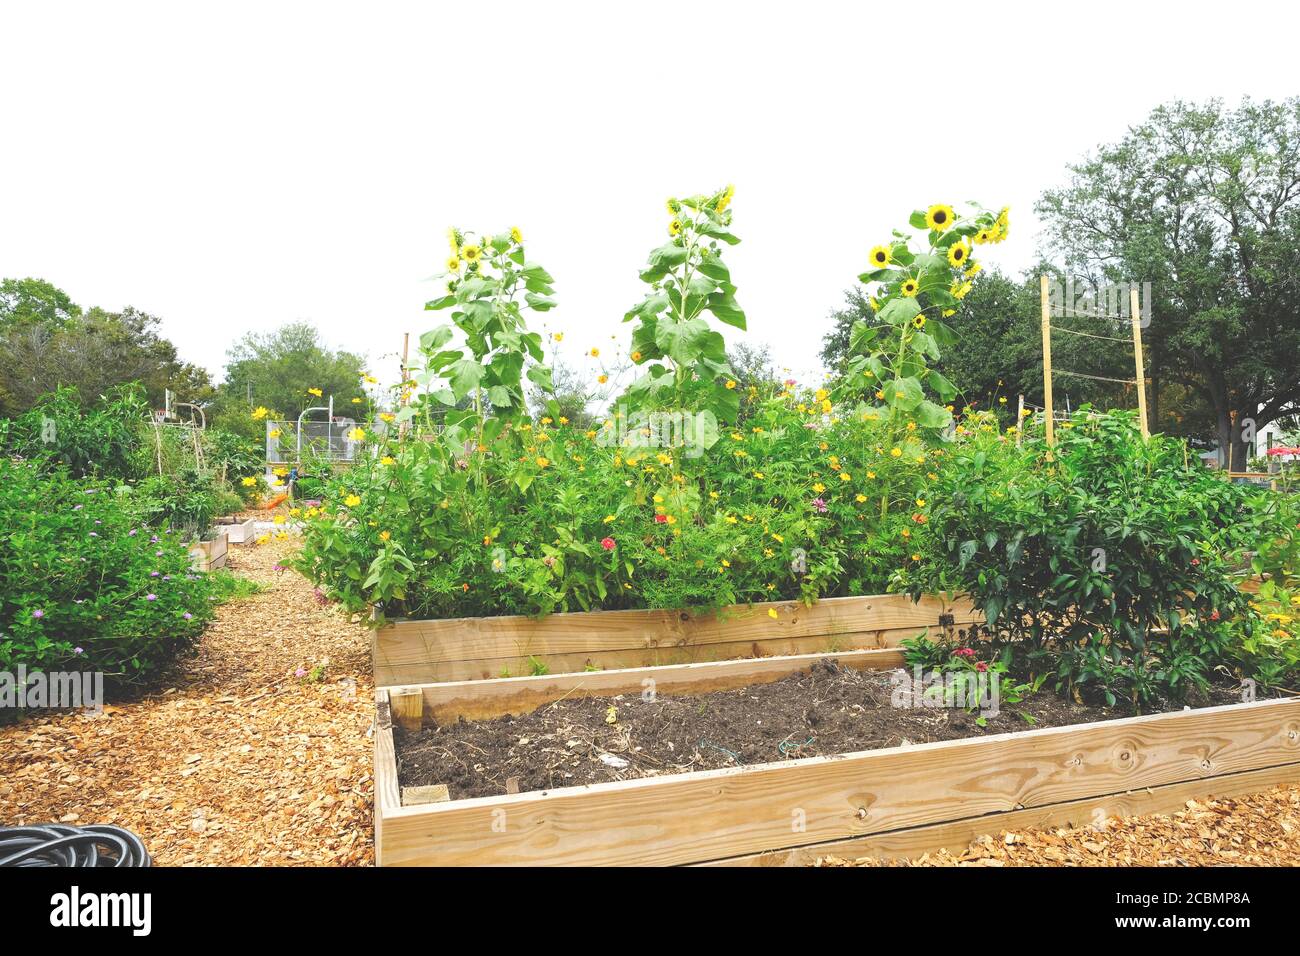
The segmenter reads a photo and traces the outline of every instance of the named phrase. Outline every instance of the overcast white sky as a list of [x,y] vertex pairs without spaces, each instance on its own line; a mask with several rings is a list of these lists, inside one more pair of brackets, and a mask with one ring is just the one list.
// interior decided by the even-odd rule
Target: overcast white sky
[[1031,206],[1043,189],[1064,181],[1066,165],[1172,98],[1283,97],[1297,92],[1295,63],[1269,39],[1296,37],[1300,8],[1288,4],[982,3],[871,4],[726,2],[324,3],[73,3],[0,1],[0,276],[48,278],[83,305],[134,306],[159,315],[184,358],[220,372],[228,345],[244,332],[303,318],[317,324],[330,344],[369,353],[378,372],[394,377],[401,337],[438,324],[421,306],[439,290],[424,279],[443,268],[446,227],[524,230],[530,256],[554,274],[561,307],[547,316],[570,354],[625,331],[621,314],[643,294],[636,272],[665,234],[664,198],[736,184],[734,231],[744,239],[728,256],[754,340],[771,343],[780,363],[808,376],[833,309],[864,266],[867,250],[920,205],[969,200],[1012,207],[1013,237],[986,258],[1015,271],[1032,262],[1036,229]]

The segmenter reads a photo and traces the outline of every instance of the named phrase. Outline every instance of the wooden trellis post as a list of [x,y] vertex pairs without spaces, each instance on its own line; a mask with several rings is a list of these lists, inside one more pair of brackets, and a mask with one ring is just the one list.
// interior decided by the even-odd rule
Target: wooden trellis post
[[1016,423],[1016,441],[1017,447],[1021,447],[1024,421],[1024,395],[1020,394],[1018,400]]
[[1054,444],[1054,420],[1052,386],[1051,337],[1049,290],[1049,278],[1047,274],[1041,274],[1040,280],[1041,315],[1043,346],[1044,408],[1046,439],[1049,450]]
[[1139,296],[1136,283],[1132,283],[1130,290],[1130,308],[1134,351],[1140,427],[1143,438],[1149,437],[1149,431],[1145,382],[1144,360],[1142,347]]

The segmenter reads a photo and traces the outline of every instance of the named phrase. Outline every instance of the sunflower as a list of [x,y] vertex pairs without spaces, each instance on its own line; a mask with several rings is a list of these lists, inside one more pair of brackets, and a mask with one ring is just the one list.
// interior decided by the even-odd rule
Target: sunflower
[[522,234],[518,227],[512,227],[509,233],[512,241],[516,244],[522,244],[523,240]]
[[915,297],[919,291],[919,284],[917,280],[913,278],[908,278],[903,281],[900,287],[901,294],[905,297]]
[[890,248],[886,246],[877,246],[870,249],[869,258],[872,266],[878,269],[886,266],[890,263],[892,256]]
[[969,257],[969,245],[964,238],[960,241],[952,244],[948,249],[947,258],[951,266],[955,268],[961,268]]
[[675,198],[669,198],[666,202],[666,207],[670,215],[675,216],[680,212],[682,207],[680,201]]
[[926,318],[923,314],[919,314],[914,317],[913,322],[914,326],[918,329],[923,329],[926,323]]
[[453,255],[458,255],[460,250],[461,235],[457,229],[453,227],[448,229],[448,237],[450,249]]
[[461,257],[467,262],[472,264],[477,262],[481,259],[482,251],[479,245],[471,244],[463,247],[460,252]]
[[943,204],[937,204],[928,208],[925,218],[926,224],[929,229],[938,232],[944,231],[950,227],[954,219],[954,213],[950,206]]
[[674,218],[669,225],[669,235],[675,237],[681,234],[683,226],[679,219]]
[[975,233],[973,240],[975,244],[987,244],[993,241],[993,230],[987,229],[982,229]]
[[878,300],[874,295],[869,298],[869,304],[873,312],[877,312],[880,308],[880,304]]
[[734,195],[734,185],[729,184],[723,191],[715,207],[718,213],[724,212],[729,205]]

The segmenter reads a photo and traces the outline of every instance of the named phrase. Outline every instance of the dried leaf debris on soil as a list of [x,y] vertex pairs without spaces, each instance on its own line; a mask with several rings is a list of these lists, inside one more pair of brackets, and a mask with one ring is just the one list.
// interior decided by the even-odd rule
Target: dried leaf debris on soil
[[[372,740],[368,735],[374,711],[367,629],[317,600],[312,585],[294,571],[275,569],[298,545],[291,539],[253,547],[230,547],[228,569],[267,585],[267,591],[222,605],[193,653],[180,660],[165,689],[138,700],[109,706],[97,717],[75,714],[39,715],[0,729],[0,823],[12,825],[61,821],[79,824],[112,823],[139,833],[158,864],[370,865],[373,861]],[[290,674],[329,659],[322,682],[305,683]]]

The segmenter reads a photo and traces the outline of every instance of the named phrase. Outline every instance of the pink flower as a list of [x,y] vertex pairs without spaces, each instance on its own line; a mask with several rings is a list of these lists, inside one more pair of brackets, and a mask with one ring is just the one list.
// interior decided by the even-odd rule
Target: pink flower
[[828,510],[824,499],[818,497],[811,502],[813,509],[819,513],[824,513]]
[[32,612],[32,617],[35,619],[40,619],[44,617],[44,611],[41,609],[37,609]]
[[616,545],[615,540],[611,537],[605,537],[601,542],[602,548],[608,551],[614,549]]
[[145,598],[148,601],[153,601],[157,600],[157,595],[152,593],[148,593]]
[[663,514],[655,514],[654,519],[655,523],[662,524],[667,523],[668,519],[667,515]]
[[976,671],[982,673],[988,671],[988,663],[981,661],[975,664]]

